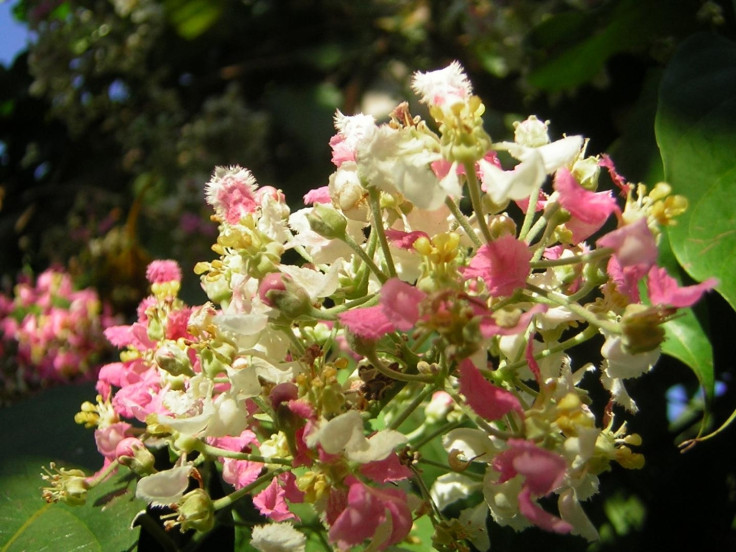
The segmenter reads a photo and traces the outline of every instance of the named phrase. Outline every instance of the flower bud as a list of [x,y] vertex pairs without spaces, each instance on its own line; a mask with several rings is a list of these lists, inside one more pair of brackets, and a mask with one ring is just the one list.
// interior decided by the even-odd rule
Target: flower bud
[[347,220],[343,215],[334,209],[323,204],[315,204],[310,212],[306,216],[312,230],[321,236],[330,239],[341,239],[345,237],[347,225]]
[[623,331],[622,344],[625,351],[631,354],[643,353],[657,349],[665,339],[665,332],[661,324],[667,319],[660,309],[637,304],[631,304],[626,307],[621,323]]
[[154,356],[155,361],[161,369],[175,376],[184,375],[194,376],[194,373],[189,358],[184,350],[175,343],[166,343],[157,350]]
[[180,530],[183,532],[193,529],[202,532],[207,532],[213,528],[215,520],[215,512],[213,503],[207,492],[203,489],[198,488],[191,491],[183,496],[177,507],[179,515],[177,521],[180,525]]
[[311,299],[306,291],[300,286],[295,283],[290,276],[278,273],[270,273],[261,282],[259,289],[259,295],[263,303],[277,310],[287,319],[292,320],[302,315],[308,314],[313,309]]
[[117,446],[115,452],[116,457],[120,464],[126,466],[137,475],[144,476],[155,472],[154,466],[155,460],[153,455],[138,438],[133,437],[129,437],[120,441]]
[[536,116],[532,115],[525,120],[520,122],[514,122],[514,141],[518,144],[529,147],[540,147],[551,142],[548,133],[548,129],[549,121],[541,121]]

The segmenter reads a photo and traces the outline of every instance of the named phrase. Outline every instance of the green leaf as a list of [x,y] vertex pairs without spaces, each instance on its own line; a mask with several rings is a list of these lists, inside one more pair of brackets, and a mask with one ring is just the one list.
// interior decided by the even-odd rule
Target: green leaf
[[663,75],[655,130],[665,169],[665,178],[672,186],[674,192],[688,198],[689,208],[668,231],[671,247],[678,261],[691,277],[699,281],[714,276],[719,279],[717,290],[732,307],[736,307],[736,165],[734,155],[736,147],[736,44],[717,35],[698,34],[683,42]]
[[60,503],[46,504],[40,496],[40,488],[43,483],[39,475],[42,465],[48,461],[44,457],[18,457],[11,462],[3,464],[0,474],[0,552],[19,552],[29,550],[40,552],[48,550],[118,552],[132,549],[138,539],[138,530],[130,529],[130,523],[138,512],[145,508],[145,503],[134,498],[134,486],[131,479],[125,479],[124,475],[113,477],[89,491],[87,504],[75,507]]
[[[608,59],[616,53],[627,51],[640,47],[650,41],[650,33],[646,32],[656,18],[657,5],[650,2],[642,2],[638,0],[624,0],[616,5],[615,10],[608,16],[600,29],[593,27],[597,24],[594,18],[575,17],[565,14],[560,14],[543,23],[539,30],[535,30],[541,42],[549,42],[553,39],[563,40],[570,33],[584,37],[582,41],[576,42],[546,63],[533,70],[529,76],[529,82],[534,86],[550,92],[556,92],[575,88],[590,81],[603,70]],[[559,31],[554,29],[557,26],[561,27]],[[580,28],[587,24],[588,28]]]
[[[704,329],[692,308],[678,310],[678,316],[664,325],[666,339],[662,346],[662,352],[678,360],[689,367],[694,373],[705,392],[706,400],[708,405],[713,398],[715,390],[715,383],[712,345]],[[659,265],[666,268],[670,275],[682,284],[679,266],[670,247],[668,237],[663,234],[660,245]]]
[[0,436],[4,445],[0,450],[0,552],[11,552],[29,550],[110,551],[115,552],[132,549],[138,537],[138,530],[130,530],[129,526],[135,514],[146,506],[133,498],[132,485],[119,476],[111,478],[89,492],[87,505],[74,507],[63,504],[46,504],[41,497],[41,487],[45,485],[40,476],[43,467],[53,461],[60,466],[83,466],[89,474],[102,466],[102,457],[97,453],[92,432],[77,425],[72,418],[83,401],[93,399],[95,395],[94,385],[89,384],[78,386],[71,385],[52,389],[11,407],[0,409]]

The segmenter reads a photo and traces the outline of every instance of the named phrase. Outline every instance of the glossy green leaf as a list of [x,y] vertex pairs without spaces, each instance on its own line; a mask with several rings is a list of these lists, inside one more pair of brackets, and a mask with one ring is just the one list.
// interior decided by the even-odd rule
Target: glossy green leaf
[[689,209],[668,232],[672,249],[678,261],[693,279],[700,281],[715,275],[719,280],[717,289],[732,307],[736,307],[736,180],[736,72],[736,44],[716,35],[698,34],[682,43],[663,76],[656,125],[656,133],[664,164],[666,180],[672,185],[674,192],[686,196],[689,202]]
[[[667,322],[664,326],[666,339],[662,346],[662,352],[679,360],[693,371],[704,390],[707,401],[712,400],[715,390],[713,348],[705,330],[691,308],[679,309],[677,317]],[[682,284],[681,270],[670,247],[667,235],[663,235],[660,244],[660,253],[658,264],[666,268],[669,274]]]
[[133,482],[121,476],[113,477],[89,492],[87,504],[80,506],[70,506],[58,503],[46,504],[40,496],[40,489],[43,483],[40,477],[41,466],[48,462],[44,457],[18,457],[12,462],[4,464],[0,476],[0,551],[7,552],[35,551],[40,552],[48,550],[118,552],[132,549],[138,538],[138,530],[130,529],[130,523],[138,512],[145,508],[145,504],[135,499]]
[[63,504],[46,504],[40,496],[44,483],[40,476],[43,467],[54,461],[60,466],[83,466],[90,475],[102,465],[102,459],[95,449],[93,432],[77,425],[72,417],[84,400],[94,399],[95,391],[92,385],[57,387],[14,406],[0,409],[0,434],[5,445],[0,449],[0,551],[9,552],[54,550],[115,552],[132,549],[138,539],[138,530],[129,529],[130,523],[137,512],[146,507],[143,503],[133,499],[133,484],[117,475],[89,492],[87,505],[74,507]]

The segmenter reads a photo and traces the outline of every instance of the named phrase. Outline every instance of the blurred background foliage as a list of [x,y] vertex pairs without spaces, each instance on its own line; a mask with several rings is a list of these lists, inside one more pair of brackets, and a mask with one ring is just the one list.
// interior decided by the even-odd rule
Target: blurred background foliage
[[[491,136],[498,141],[511,135],[511,122],[532,114],[551,121],[553,138],[563,132],[588,136],[591,155],[608,150],[628,180],[655,183],[663,173],[653,132],[659,78],[679,42],[703,30],[734,39],[736,3],[726,0],[186,0],[13,0],[14,14],[32,30],[32,44],[10,67],[0,67],[0,285],[8,287],[21,271],[39,272],[54,263],[69,267],[82,285],[93,286],[121,312],[131,312],[146,292],[143,272],[149,258],[177,258],[186,272],[184,297],[193,303],[203,300],[190,269],[196,261],[212,258],[209,249],[216,231],[203,200],[203,187],[215,165],[237,164],[251,168],[260,184],[281,188],[295,209],[306,191],[325,184],[332,169],[328,144],[335,110],[384,115],[400,100],[410,96],[408,84],[412,71],[436,69],[455,59],[463,64],[488,110],[485,119]],[[591,510],[603,537],[591,550],[716,550],[736,549],[736,455],[732,430],[680,457],[673,441],[697,421],[696,381],[685,367],[668,358],[660,363],[653,376],[639,380],[633,392],[645,415],[634,421],[631,430],[643,434],[648,466],[642,472],[612,474]],[[713,407],[713,424],[722,422],[736,403],[730,342],[736,327],[732,310],[713,293],[703,306],[715,351],[716,375],[722,390]],[[492,541],[496,550],[558,549],[585,550],[585,543],[533,531],[519,534],[493,527]],[[674,395],[684,408],[679,423],[672,412]]]

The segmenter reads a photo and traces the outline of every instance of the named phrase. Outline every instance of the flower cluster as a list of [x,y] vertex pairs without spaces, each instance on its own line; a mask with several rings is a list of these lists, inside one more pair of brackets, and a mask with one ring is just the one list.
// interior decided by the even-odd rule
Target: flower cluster
[[[413,87],[434,120],[428,123],[401,104],[384,125],[365,115],[336,115],[332,151],[336,169],[325,186],[306,193],[305,208],[292,212],[279,190],[258,185],[255,176],[242,167],[217,168],[204,193],[219,225],[214,260],[195,266],[210,301],[190,308],[177,297],[181,272],[174,261],[154,261],[147,271],[153,294],[141,303],[135,323],[106,329],[107,338],[122,350],[120,361],[104,366],[99,375],[97,404],[85,403],[77,419],[91,427],[109,470],[123,464],[140,477],[135,494],[153,506],[169,508],[164,527],[209,531],[218,513],[247,495],[264,522],[251,528],[252,545],[259,550],[305,550],[302,503],[310,504],[335,549],[382,550],[408,539],[415,519],[427,515],[435,528],[434,547],[439,550],[488,549],[487,518],[519,530],[529,526],[596,539],[597,533],[581,505],[598,491],[599,475],[617,464],[630,470],[642,467],[641,439],[616,418],[638,410],[625,382],[647,372],[659,358],[664,323],[680,308],[692,305],[715,281],[683,288],[656,263],[660,230],[687,206],[662,183],[651,189],[626,183],[607,156],[587,156],[585,139],[575,135],[551,141],[547,123],[532,117],[517,124],[514,141],[493,143],[483,128],[484,107],[458,63],[441,70],[414,75]],[[568,350],[589,340],[599,340],[600,358],[572,359]],[[603,384],[611,400],[596,412],[587,388]],[[233,491],[215,499],[208,492],[210,477],[220,477]],[[174,461],[167,469],[155,469],[152,452],[163,447]],[[601,173],[619,187],[624,200],[597,188]],[[462,497],[468,507],[451,519],[448,507]],[[431,456],[435,439],[447,453],[441,458]]]
[[0,373],[0,387],[7,399],[38,387],[76,380],[88,380],[94,378],[105,353],[110,353],[110,348],[104,341],[103,330],[116,322],[108,307],[103,305],[94,289],[74,290],[71,275],[59,269],[49,269],[40,274],[34,283],[31,279],[22,280],[15,286],[12,296],[0,295],[0,357],[5,358]]

